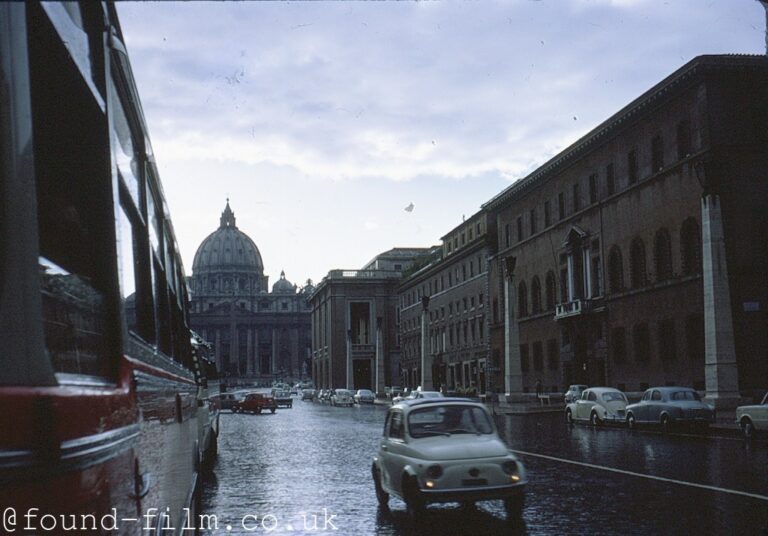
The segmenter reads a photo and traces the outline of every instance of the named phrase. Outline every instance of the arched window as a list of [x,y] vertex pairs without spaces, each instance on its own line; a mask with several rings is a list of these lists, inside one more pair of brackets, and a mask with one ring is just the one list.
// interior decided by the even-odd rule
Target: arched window
[[644,242],[638,237],[632,241],[630,249],[630,272],[632,288],[638,288],[646,285],[647,283],[646,260]]
[[656,233],[654,241],[654,250],[655,268],[657,281],[663,281],[672,277],[672,264],[671,243],[669,233],[665,228],[661,228]]
[[542,312],[541,305],[541,285],[538,276],[534,276],[532,281],[531,296],[532,314],[538,314]]
[[518,317],[528,316],[526,315],[528,314],[527,309],[528,300],[527,293],[527,288],[524,281],[519,283],[518,292]]
[[686,275],[696,274],[701,272],[701,237],[698,222],[693,218],[688,218],[683,222],[681,230],[681,240],[682,272]]
[[611,293],[621,292],[624,288],[623,267],[623,262],[620,247],[614,244],[609,253],[608,265],[609,279],[609,288]]
[[551,271],[549,271],[546,276],[545,284],[546,284],[545,294],[546,304],[546,310],[555,310],[556,290],[556,282],[554,273]]

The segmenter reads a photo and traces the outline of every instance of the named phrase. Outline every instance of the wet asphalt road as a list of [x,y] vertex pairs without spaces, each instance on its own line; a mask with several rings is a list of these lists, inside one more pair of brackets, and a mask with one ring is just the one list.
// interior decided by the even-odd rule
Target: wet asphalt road
[[519,451],[530,475],[523,520],[506,521],[501,503],[487,502],[470,511],[455,505],[431,505],[420,520],[409,519],[401,502],[392,497],[388,513],[377,507],[370,474],[371,459],[379,444],[386,408],[381,406],[342,408],[295,400],[293,409],[279,409],[275,415],[222,414],[218,462],[204,485],[203,512],[217,517],[218,528],[205,534],[282,534],[394,535],[593,534],[711,534],[768,535],[768,443],[764,440],[747,443],[737,438],[692,437],[681,434],[664,435],[651,431],[635,433],[619,428],[595,428],[583,425],[566,426],[560,414],[497,417],[497,425],[510,448]]

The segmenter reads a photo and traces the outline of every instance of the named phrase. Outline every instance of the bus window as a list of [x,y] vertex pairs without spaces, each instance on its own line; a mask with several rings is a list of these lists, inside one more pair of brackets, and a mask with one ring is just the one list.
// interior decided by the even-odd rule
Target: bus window
[[117,324],[111,314],[116,287],[114,226],[107,122],[99,101],[47,19],[37,8],[30,7],[29,53],[39,248],[39,271],[46,347],[56,372],[83,375],[111,376],[116,359],[112,359]]

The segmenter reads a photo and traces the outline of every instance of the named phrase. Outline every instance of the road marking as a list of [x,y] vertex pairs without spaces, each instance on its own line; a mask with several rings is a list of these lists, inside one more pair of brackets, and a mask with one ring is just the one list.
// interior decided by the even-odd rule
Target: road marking
[[516,454],[534,457],[596,469],[632,476],[676,484],[725,493],[742,496],[764,501],[768,501],[768,496],[708,485],[678,480],[635,472],[604,466],[582,462],[531,452],[516,450],[510,450]]

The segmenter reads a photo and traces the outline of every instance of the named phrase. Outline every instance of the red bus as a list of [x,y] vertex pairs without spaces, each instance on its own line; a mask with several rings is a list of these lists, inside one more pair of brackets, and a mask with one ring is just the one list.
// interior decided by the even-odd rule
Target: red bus
[[[188,326],[188,292],[184,272],[116,12],[112,2],[0,2],[0,370],[0,533],[87,533],[91,531],[127,534],[182,533],[199,508],[201,470],[215,453],[219,417],[206,398],[205,370],[195,353],[193,335]],[[68,530],[74,519],[78,530]]]

